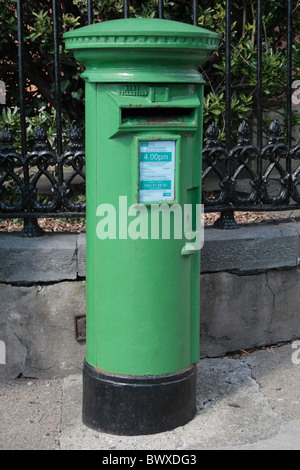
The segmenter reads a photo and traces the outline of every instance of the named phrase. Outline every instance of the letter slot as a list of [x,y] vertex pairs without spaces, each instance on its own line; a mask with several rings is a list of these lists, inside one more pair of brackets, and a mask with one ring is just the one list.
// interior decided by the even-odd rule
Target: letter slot
[[180,126],[196,126],[196,108],[174,107],[162,107],[147,107],[143,108],[139,107],[135,108],[121,108],[121,126],[134,126],[138,125],[143,126],[173,126],[171,125]]

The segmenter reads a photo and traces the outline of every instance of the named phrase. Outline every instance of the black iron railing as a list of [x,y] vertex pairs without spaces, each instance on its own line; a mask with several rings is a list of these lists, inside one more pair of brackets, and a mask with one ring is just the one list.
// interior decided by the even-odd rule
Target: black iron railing
[[[293,0],[287,0],[286,5],[287,28],[286,47],[286,104],[286,137],[282,136],[279,121],[275,120],[270,124],[268,141],[263,138],[263,125],[262,6],[262,0],[257,0],[257,15],[256,38],[257,42],[256,127],[257,135],[255,143],[252,137],[251,123],[242,119],[238,128],[237,137],[233,142],[231,111],[232,89],[231,78],[231,0],[227,0],[226,5],[225,53],[226,57],[225,84],[225,142],[219,142],[219,130],[214,122],[209,123],[205,131],[203,158],[203,201],[206,212],[220,212],[221,215],[214,226],[221,228],[237,228],[234,218],[234,211],[278,211],[286,209],[300,209],[300,193],[298,189],[298,176],[300,172],[300,145],[292,146],[292,46],[295,34],[292,27],[293,7]],[[24,2],[17,0],[18,35],[17,33],[21,150],[17,151],[14,145],[14,132],[8,127],[3,130],[0,137],[0,218],[24,218],[23,236],[37,236],[42,234],[37,222],[40,217],[83,217],[85,213],[85,171],[83,130],[75,124],[67,139],[61,116],[61,85],[63,66],[60,61],[60,36],[58,26],[58,7],[60,2],[52,0],[47,3],[51,10],[53,23],[55,100],[56,118],[56,141],[55,148],[49,144],[47,134],[41,126],[34,131],[34,141],[29,151],[26,133],[26,93],[24,59],[24,31],[23,12]],[[191,1],[193,25],[198,25],[198,1]],[[87,24],[93,23],[93,0],[87,0]],[[130,15],[130,0],[123,0],[123,16],[127,19]],[[158,0],[157,13],[158,18],[164,18],[164,1]],[[276,172],[277,178],[270,177]]]
[[[222,216],[213,224],[217,228],[237,228],[234,216],[234,211],[247,211],[251,210],[270,211],[276,211],[299,208],[300,194],[297,189],[298,181],[297,177],[300,171],[298,163],[300,156],[300,144],[292,148],[292,103],[291,99],[292,85],[292,18],[293,0],[287,0],[287,44],[286,101],[287,107],[286,144],[282,141],[280,125],[276,119],[269,126],[269,138],[263,147],[263,93],[262,77],[263,73],[262,60],[262,1],[257,0],[257,110],[256,114],[257,122],[257,140],[256,145],[252,144],[250,138],[251,133],[248,123],[243,119],[238,130],[238,139],[236,143],[232,142],[231,119],[231,1],[227,0],[226,5],[226,119],[225,125],[226,139],[225,147],[218,142],[218,130],[213,123],[207,129],[206,134],[208,138],[203,153],[204,168],[203,175],[203,201],[206,212],[218,211]],[[205,183],[212,172],[218,182],[220,190],[215,186],[208,197],[205,189]],[[239,177],[245,170],[249,176],[241,181],[248,187],[238,188]],[[277,170],[277,178],[271,180],[270,175],[273,169]]]

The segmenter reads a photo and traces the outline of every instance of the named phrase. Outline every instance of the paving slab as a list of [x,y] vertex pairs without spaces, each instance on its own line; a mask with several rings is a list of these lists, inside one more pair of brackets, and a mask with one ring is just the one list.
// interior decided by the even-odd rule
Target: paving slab
[[242,355],[200,360],[198,365],[197,388],[197,413],[194,419],[186,425],[167,432],[142,436],[116,436],[97,432],[86,427],[81,421],[82,379],[81,374],[70,375],[64,378],[47,380],[30,378],[23,378],[0,384],[0,413],[1,417],[0,438],[0,450],[42,450],[46,449],[59,450],[102,450],[113,454],[119,451],[170,451],[180,454],[185,453],[189,454],[201,450],[300,450],[300,342],[266,348]]
[[62,384],[62,379],[43,380],[39,380],[27,378],[21,378],[0,384],[0,450],[51,450],[59,448],[59,440],[61,428]]

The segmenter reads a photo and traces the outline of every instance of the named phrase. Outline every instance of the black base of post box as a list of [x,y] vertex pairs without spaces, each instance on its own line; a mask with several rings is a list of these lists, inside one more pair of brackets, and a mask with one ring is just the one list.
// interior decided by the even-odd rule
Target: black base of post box
[[83,371],[83,397],[82,418],[85,425],[93,429],[110,434],[121,435],[143,435],[164,432],[186,424],[194,418],[196,411],[196,366],[192,365],[184,370],[171,374],[155,376],[138,376],[118,375],[100,371],[90,365],[85,360]]

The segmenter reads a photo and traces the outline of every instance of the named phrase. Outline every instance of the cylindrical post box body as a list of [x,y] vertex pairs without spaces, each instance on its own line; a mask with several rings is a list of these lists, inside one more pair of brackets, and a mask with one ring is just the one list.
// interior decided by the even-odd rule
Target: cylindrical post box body
[[192,419],[196,410],[196,367],[199,357],[199,308],[201,231],[200,227],[203,79],[197,68],[218,45],[218,35],[200,28],[172,21],[140,18],[99,23],[64,34],[67,46],[86,67],[83,75],[86,81],[86,181],[87,210],[86,247],[87,323],[86,359],[83,372],[83,420],[88,426],[108,433],[134,435],[162,432],[184,424]]

